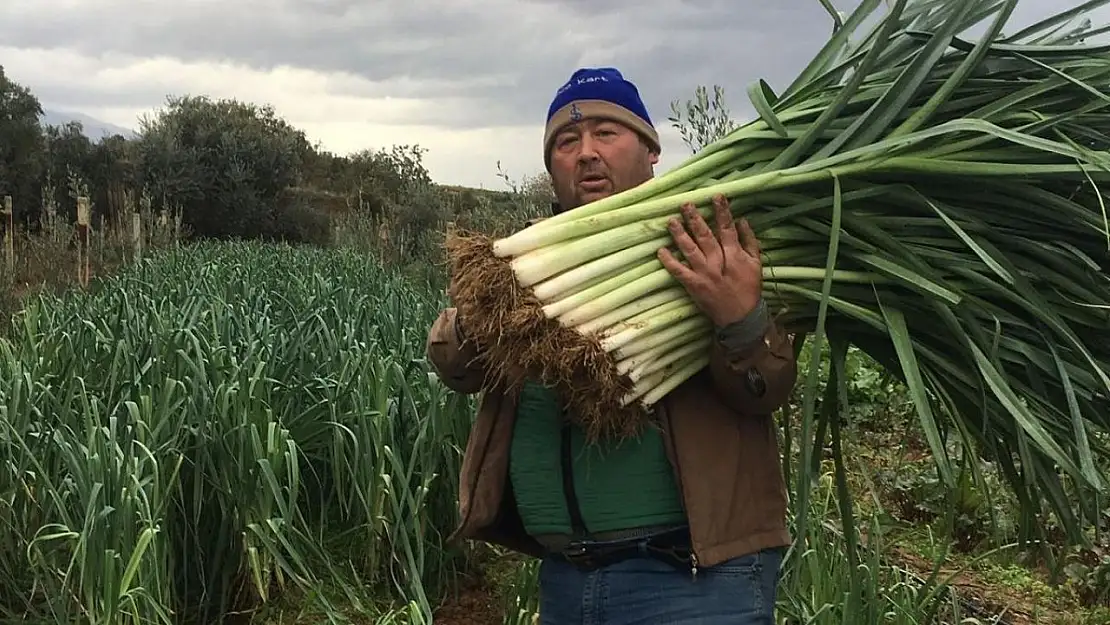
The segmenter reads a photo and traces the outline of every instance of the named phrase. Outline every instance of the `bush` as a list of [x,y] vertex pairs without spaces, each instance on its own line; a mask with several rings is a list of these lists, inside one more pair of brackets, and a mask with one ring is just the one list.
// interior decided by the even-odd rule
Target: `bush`
[[168,108],[153,119],[145,119],[137,148],[141,162],[140,181],[155,200],[181,207],[184,221],[197,236],[209,238],[260,238],[274,231],[279,195],[299,181],[301,164],[311,148],[303,133],[279,118],[271,107],[246,104],[233,100],[210,100],[204,96],[170,99]]
[[322,246],[329,246],[333,243],[331,218],[324,212],[308,204],[300,202],[291,202],[279,206],[276,212],[273,237],[278,240],[289,243],[312,244]]

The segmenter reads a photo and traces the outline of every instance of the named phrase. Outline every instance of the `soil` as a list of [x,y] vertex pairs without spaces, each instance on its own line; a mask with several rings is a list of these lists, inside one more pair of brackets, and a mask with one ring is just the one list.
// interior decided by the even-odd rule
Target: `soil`
[[[1002,585],[988,585],[977,579],[974,572],[956,570],[949,567],[942,567],[938,578],[948,581],[948,585],[953,588],[969,616],[984,619],[997,625],[1044,625],[1069,623],[1066,613],[1056,611],[1042,604],[1034,606],[1035,600],[1019,590]],[[893,547],[891,556],[900,563],[923,577],[929,576],[934,568],[933,563],[904,549]]]
[[448,598],[437,610],[434,617],[434,623],[438,625],[495,625],[501,622],[503,618],[502,610],[494,590],[486,581],[479,579],[471,579],[462,584],[457,594]]

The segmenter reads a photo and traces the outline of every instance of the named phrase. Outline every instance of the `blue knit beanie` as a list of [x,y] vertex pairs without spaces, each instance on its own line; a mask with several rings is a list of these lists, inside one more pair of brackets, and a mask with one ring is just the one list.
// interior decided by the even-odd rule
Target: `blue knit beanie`
[[624,78],[616,68],[605,67],[601,68],[583,68],[574,72],[568,81],[558,89],[548,109],[544,140],[544,163],[550,170],[550,153],[556,134],[567,124],[577,122],[585,118],[605,118],[624,124],[642,135],[657,152],[661,151],[659,136],[635,85]]

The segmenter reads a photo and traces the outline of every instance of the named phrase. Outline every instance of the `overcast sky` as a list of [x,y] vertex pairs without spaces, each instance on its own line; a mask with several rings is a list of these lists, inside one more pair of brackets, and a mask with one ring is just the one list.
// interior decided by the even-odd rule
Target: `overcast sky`
[[[405,143],[425,146],[428,166],[437,182],[504,188],[495,171],[498,159],[513,178],[542,171],[541,140],[546,109],[556,88],[579,66],[616,66],[637,84],[664,139],[663,170],[690,155],[667,121],[670,101],[690,98],[698,85],[722,84],[734,117],[743,121],[751,115],[744,88],[759,77],[783,89],[828,37],[832,21],[817,0],[295,0],[4,0],[0,2],[0,62],[12,79],[33,89],[46,108],[81,112],[124,127],[138,128],[137,117],[162,105],[167,95],[202,94],[273,104],[280,114],[327,148],[340,153]],[[1026,24],[1079,0],[1021,0],[1015,21]],[[839,10],[850,11],[859,0],[832,0]]]

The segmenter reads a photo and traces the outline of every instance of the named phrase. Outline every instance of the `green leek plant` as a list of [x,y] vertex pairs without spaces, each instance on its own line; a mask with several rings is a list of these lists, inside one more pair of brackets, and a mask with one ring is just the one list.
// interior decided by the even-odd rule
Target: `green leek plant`
[[8,621],[107,624],[220,623],[308,592],[313,607],[338,620],[340,609],[376,620],[394,602],[407,622],[431,622],[438,597],[453,580],[458,561],[443,541],[457,522],[457,480],[472,404],[438,382],[424,355],[424,337],[442,304],[434,288],[413,286],[364,255],[352,252],[248,243],[202,243],[159,253],[87,290],[33,297],[0,339],[0,499],[0,595],[0,617]]
[[[1092,42],[1109,29],[1073,24],[1109,0],[1093,0],[1005,36],[1017,0],[864,0],[838,27],[823,49],[781,94],[760,80],[748,92],[759,115],[649,183],[544,220],[502,239],[454,231],[448,241],[455,298],[466,333],[480,348],[491,382],[511,387],[531,376],[563,392],[575,415],[594,436],[635,431],[645,422],[651,402],[705,366],[705,349],[712,328],[655,258],[655,249],[668,244],[665,222],[689,201],[708,217],[711,197],[723,193],[761,239],[764,255],[764,292],[782,324],[815,354],[834,341],[832,368],[842,367],[846,345],[860,347],[906,383],[943,481],[955,484],[945,438],[955,434],[1000,465],[1030,515],[1047,503],[1073,540],[1082,541],[1081,526],[1096,519],[1106,477],[1094,458],[1105,453],[1110,409],[1110,282],[1105,273],[1110,256],[1110,230],[1103,187],[1110,179],[1110,45]],[[802,378],[805,390],[800,442],[804,458],[815,454],[818,357]],[[795,478],[803,529],[813,474],[804,461]],[[976,42],[960,36],[981,23],[986,30]]]

